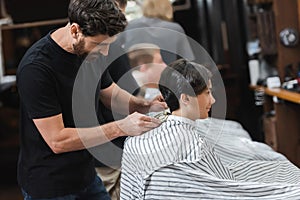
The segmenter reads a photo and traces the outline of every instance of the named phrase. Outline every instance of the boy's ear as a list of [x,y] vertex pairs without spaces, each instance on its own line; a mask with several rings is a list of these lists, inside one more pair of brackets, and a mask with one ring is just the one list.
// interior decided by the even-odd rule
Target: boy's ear
[[184,104],[186,105],[187,104],[190,102],[189,96],[186,94],[181,94],[180,97],[180,101]]

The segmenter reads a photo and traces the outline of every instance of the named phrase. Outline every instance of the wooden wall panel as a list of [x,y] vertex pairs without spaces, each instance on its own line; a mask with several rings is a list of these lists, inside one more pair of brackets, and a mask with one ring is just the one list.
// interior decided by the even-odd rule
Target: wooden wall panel
[[298,4],[299,0],[273,0],[273,8],[275,20],[275,25],[276,29],[278,54],[277,59],[277,66],[279,74],[281,81],[285,80],[284,79],[285,72],[284,70],[287,65],[292,64],[294,68],[295,72],[294,72],[296,77],[296,66],[297,68],[299,61],[300,63],[300,47],[299,43],[296,47],[286,47],[281,44],[280,40],[279,35],[282,30],[286,28],[293,28],[299,32],[299,18],[298,11],[299,9]]
[[286,156],[288,159],[299,167],[300,167],[300,150],[299,152],[300,146],[300,127],[299,120],[300,112],[300,108],[299,104],[297,104],[286,102],[282,102],[284,103],[279,103],[275,104],[276,117],[277,121],[276,125],[277,145],[278,151]]

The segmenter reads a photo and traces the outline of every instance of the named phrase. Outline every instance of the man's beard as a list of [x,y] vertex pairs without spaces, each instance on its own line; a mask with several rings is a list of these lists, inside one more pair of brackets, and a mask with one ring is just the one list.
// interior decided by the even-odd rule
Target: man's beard
[[84,51],[85,42],[82,40],[77,44],[73,44],[73,48],[76,55],[77,55],[83,59],[84,59],[88,56],[88,52]]
[[100,55],[100,53],[98,52],[88,52],[84,50],[85,43],[83,40],[81,41],[77,44],[73,44],[73,48],[76,55],[78,55],[82,60],[86,59],[90,61],[97,59]]

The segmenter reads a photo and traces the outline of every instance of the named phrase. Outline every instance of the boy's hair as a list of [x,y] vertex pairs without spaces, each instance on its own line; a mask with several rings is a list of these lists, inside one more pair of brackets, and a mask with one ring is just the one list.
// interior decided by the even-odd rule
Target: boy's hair
[[161,93],[171,112],[180,108],[179,100],[181,94],[186,94],[190,96],[196,96],[202,93],[207,87],[208,81],[211,79],[212,75],[210,71],[202,65],[182,59],[180,59],[170,64],[167,68],[165,68],[161,75],[159,83],[159,89]]
[[163,20],[172,21],[173,19],[173,10],[171,2],[168,0],[145,0],[143,3],[142,7],[143,13],[144,16],[152,18],[158,18]]
[[71,0],[68,9],[68,17],[70,23],[78,23],[84,36],[94,36],[99,34],[112,36],[124,30],[127,24],[125,16],[114,1],[110,0]]

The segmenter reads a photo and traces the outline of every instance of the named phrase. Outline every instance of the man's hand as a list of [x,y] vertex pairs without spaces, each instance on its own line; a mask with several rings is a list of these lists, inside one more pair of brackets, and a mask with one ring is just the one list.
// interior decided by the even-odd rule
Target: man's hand
[[168,107],[163,98],[162,95],[157,95],[159,96],[156,96],[153,100],[149,102],[150,106],[149,104],[149,111],[147,112],[157,112],[162,111],[168,108]]
[[123,131],[125,137],[126,136],[137,136],[156,127],[157,127],[161,124],[160,120],[135,112],[125,118],[116,122],[119,128]]
[[145,114],[151,112],[157,112],[162,111],[168,108],[161,95],[159,95],[150,101],[146,100],[143,98],[139,98],[135,97],[131,98],[130,107],[130,112],[134,112],[136,111]]

